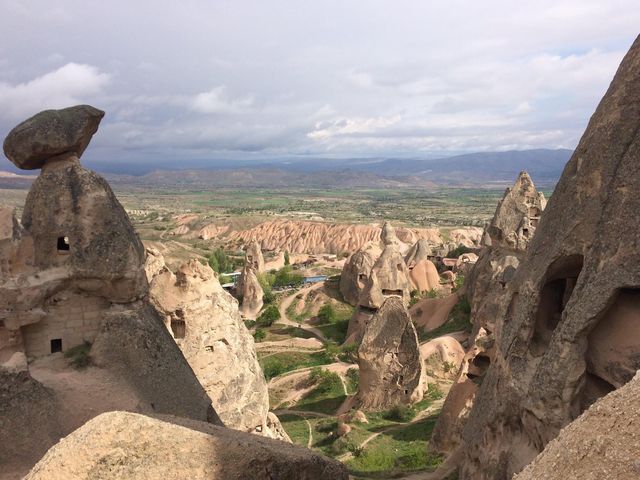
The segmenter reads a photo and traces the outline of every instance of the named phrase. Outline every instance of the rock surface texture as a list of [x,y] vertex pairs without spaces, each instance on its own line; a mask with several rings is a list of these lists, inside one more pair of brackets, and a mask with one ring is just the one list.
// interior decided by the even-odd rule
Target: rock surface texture
[[407,310],[400,298],[388,298],[366,326],[362,342],[358,349],[359,381],[357,401],[364,410],[382,410],[400,404],[408,405],[420,401],[423,395],[424,389],[422,374],[423,366],[416,332]]
[[176,274],[162,267],[151,282],[150,295],[152,302],[165,319],[165,323],[197,377],[209,396],[218,414],[226,426],[239,430],[256,433],[273,438],[288,440],[287,433],[283,434],[276,416],[269,417],[269,399],[266,381],[257,359],[253,338],[241,319],[236,299],[222,289],[214,271],[193,259],[180,267]]
[[58,110],[46,110],[17,125],[7,136],[3,145],[4,152],[8,159],[19,168],[28,170],[42,168],[45,162],[56,156],[64,154],[72,154],[79,158],[85,150],[104,116],[104,112],[88,105],[81,105]]
[[557,438],[551,441],[537,458],[525,470],[515,477],[515,480],[563,480],[570,479],[593,480],[609,479],[624,480],[634,480],[640,478],[640,458],[638,458],[638,438],[640,430],[640,373],[631,382],[601,399],[593,405],[577,419],[561,430]]
[[78,479],[106,480],[117,478],[159,480],[183,479],[204,480],[218,479],[295,480],[314,480],[324,478],[347,480],[347,470],[337,462],[297,446],[203,423],[172,417],[153,418],[126,412],[110,412],[98,416],[52,447],[24,479],[29,480],[57,480]]
[[340,281],[340,291],[346,301],[353,306],[357,306],[359,298],[374,265],[377,259],[381,255],[381,250],[376,243],[370,242],[352,255],[345,264],[342,271]]
[[[478,389],[486,370],[493,360],[495,340],[499,338],[502,327],[501,311],[509,300],[507,286],[514,276],[540,218],[540,213],[546,204],[543,195],[537,191],[528,174],[521,172],[513,187],[506,190],[490,224],[485,231],[486,241],[479,258],[472,254],[464,254],[456,262],[464,267],[463,258],[473,256],[470,270],[465,276],[465,294],[471,306],[471,321],[473,325],[470,341],[470,347],[466,353],[462,367],[447,397],[430,442],[431,447],[441,452],[450,452],[458,446],[463,428],[468,418]],[[525,230],[521,227],[525,224],[529,226]]]
[[599,398],[626,384],[640,367],[640,249],[638,242],[640,199],[640,176],[638,172],[640,153],[640,36],[623,60],[606,94],[600,103],[571,159],[566,166],[522,262],[507,287],[506,300],[501,303],[498,316],[501,327],[493,360],[484,377],[462,436],[461,479],[509,479],[534,459],[559,432]]
[[264,304],[263,300],[264,292],[257,278],[257,274],[249,263],[244,267],[237,283],[237,291],[241,299],[240,310],[244,317],[254,319],[258,315]]

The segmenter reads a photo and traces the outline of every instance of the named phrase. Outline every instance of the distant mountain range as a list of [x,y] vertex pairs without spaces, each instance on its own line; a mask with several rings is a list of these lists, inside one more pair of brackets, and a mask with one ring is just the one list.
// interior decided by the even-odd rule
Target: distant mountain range
[[[140,170],[140,166],[118,168],[87,162],[87,166],[105,174],[111,183],[122,186],[191,188],[202,189],[209,187],[248,187],[275,188],[292,187],[343,188],[366,187],[389,188],[410,187],[435,188],[440,186],[463,187],[503,186],[511,184],[521,170],[527,170],[538,186],[554,186],[573,151],[565,149],[538,149],[534,150],[472,153],[437,159],[308,159],[256,161],[213,161],[207,168],[189,169],[161,169],[150,171]],[[0,188],[22,187],[31,181],[23,175],[17,176],[0,172]],[[131,174],[138,171],[144,174]]]

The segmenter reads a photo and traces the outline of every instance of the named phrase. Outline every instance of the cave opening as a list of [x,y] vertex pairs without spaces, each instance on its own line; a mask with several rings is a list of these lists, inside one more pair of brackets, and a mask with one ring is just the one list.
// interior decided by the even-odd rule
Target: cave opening
[[640,368],[640,303],[640,288],[621,288],[613,295],[607,307],[597,320],[593,328],[587,336],[587,348],[585,354],[585,368],[584,383],[578,397],[579,411],[583,411],[600,398],[629,382]]
[[554,261],[548,268],[541,292],[535,318],[532,351],[536,356],[544,353],[550,342],[553,333],[561,321],[564,310],[572,294],[583,266],[583,255],[570,255]]

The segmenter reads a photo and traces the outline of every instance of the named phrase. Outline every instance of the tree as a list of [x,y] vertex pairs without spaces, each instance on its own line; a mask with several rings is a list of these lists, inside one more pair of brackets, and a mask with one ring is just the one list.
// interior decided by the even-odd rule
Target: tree
[[285,251],[284,256],[284,265],[286,266],[290,265],[290,256],[288,251]]
[[261,327],[268,327],[272,325],[275,321],[280,319],[280,313],[276,305],[271,304],[266,307],[257,319],[257,324]]

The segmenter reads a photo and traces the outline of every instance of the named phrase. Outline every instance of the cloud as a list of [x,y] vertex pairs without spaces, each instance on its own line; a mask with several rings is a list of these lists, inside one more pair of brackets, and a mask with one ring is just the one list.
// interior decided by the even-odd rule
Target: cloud
[[419,156],[425,153],[537,147],[574,147],[596,105],[609,84],[620,60],[637,34],[640,17],[637,0],[541,0],[515,6],[511,0],[428,2],[397,0],[392,8],[384,0],[367,0],[310,2],[300,9],[295,0],[234,2],[227,4],[194,0],[186,7],[179,2],[163,2],[160,11],[153,0],[94,2],[90,8],[78,8],[74,0],[20,2],[0,2],[0,137],[21,120],[40,110],[88,102],[108,112],[87,154],[136,161],[171,162],[201,159],[288,156]]
[[96,67],[86,64],[69,63],[55,70],[24,83],[13,84],[5,82],[0,82],[0,115],[13,119],[17,119],[34,114],[41,110],[52,108],[60,108],[84,102],[103,91],[110,81],[110,76],[102,72]]
[[253,105],[253,99],[250,97],[232,98],[228,95],[226,86],[222,85],[212,88],[211,90],[197,94],[190,103],[190,107],[194,110],[198,112],[210,114],[215,113],[239,113],[245,111]]

